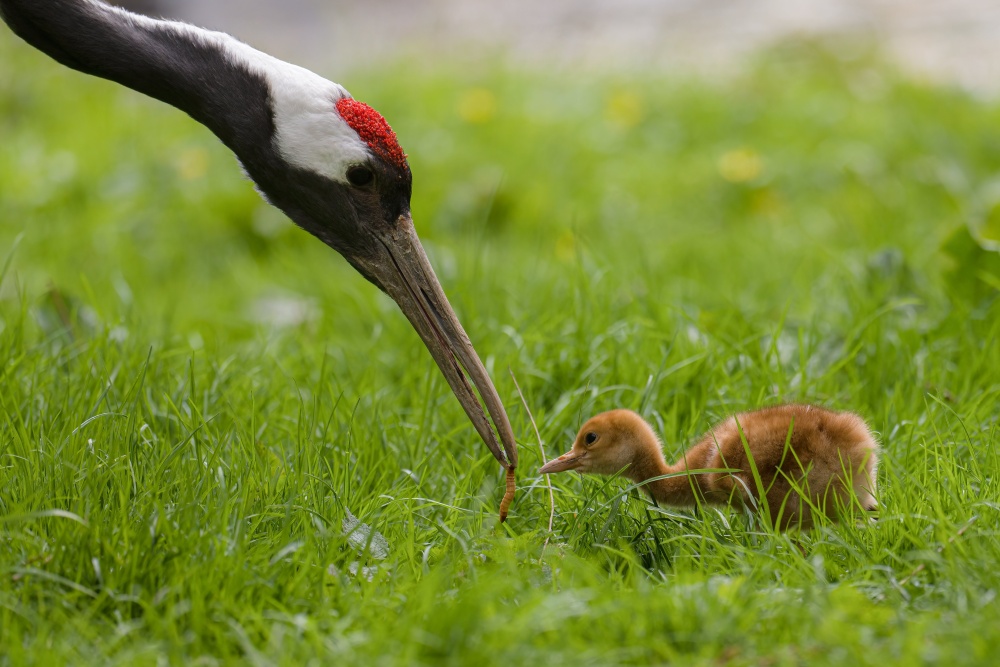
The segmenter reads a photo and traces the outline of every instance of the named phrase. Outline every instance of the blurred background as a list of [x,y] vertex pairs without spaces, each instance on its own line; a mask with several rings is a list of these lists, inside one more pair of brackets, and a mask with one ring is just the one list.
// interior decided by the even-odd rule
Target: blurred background
[[[333,79],[386,115],[408,154],[414,177],[413,218],[441,279],[468,328],[503,360],[525,342],[511,339],[515,330],[545,342],[578,331],[581,344],[597,337],[587,303],[602,303],[609,331],[620,323],[669,331],[690,319],[693,337],[741,326],[732,313],[771,322],[788,314],[812,326],[850,327],[859,318],[858,293],[881,302],[914,298],[936,317],[957,303],[974,310],[1000,287],[1000,106],[1000,3],[984,0],[833,0],[819,4],[779,0],[331,1],[309,0],[119,0],[131,9],[233,33],[256,47]],[[0,303],[41,294],[54,328],[78,311],[99,330],[125,322],[162,322],[163,335],[198,346],[280,332],[351,354],[369,353],[368,335],[391,335],[405,348],[419,360],[423,352],[389,303],[328,249],[302,233],[258,197],[217,139],[181,113],[119,86],[69,71],[0,29],[0,145],[0,251],[20,243],[0,292]],[[553,374],[541,344],[537,372],[550,378],[554,394],[581,381],[585,358]],[[548,313],[552,301],[579,302],[572,312]],[[621,380],[611,366],[604,373],[595,383]]]
[[511,63],[584,70],[598,67],[679,68],[706,71],[731,70],[756,51],[786,39],[829,35],[854,36],[878,43],[887,55],[913,75],[994,93],[1000,85],[1000,3],[990,0],[834,0],[818,3],[783,0],[539,0],[372,0],[240,0],[238,5],[226,0],[132,0],[118,3],[154,15],[159,14],[230,32],[265,50],[317,69],[373,67],[408,56],[429,60],[501,58]]
[[[536,329],[539,324],[523,294],[544,283],[564,298],[610,271],[621,310],[610,317],[634,318],[651,295],[684,311],[731,313],[736,305],[769,313],[789,305],[797,316],[854,312],[841,281],[884,276],[889,296],[921,295],[944,307],[942,288],[974,305],[996,293],[1000,240],[1000,139],[996,95],[1000,88],[1000,3],[984,0],[833,0],[819,4],[785,0],[373,1],[269,0],[119,0],[131,9],[230,32],[263,50],[337,81],[387,116],[408,154],[414,175],[413,217],[442,278],[464,316]],[[260,325],[286,330],[335,322],[348,300],[358,315],[332,335],[349,348],[371,326],[370,301],[393,308],[346,265],[259,199],[217,140],[184,115],[124,88],[70,71],[30,48],[0,29],[0,144],[0,249],[22,240],[0,298],[49,291],[99,307],[111,323],[134,311],[205,338],[218,330],[252,336]],[[713,262],[726,255],[725,271]]]

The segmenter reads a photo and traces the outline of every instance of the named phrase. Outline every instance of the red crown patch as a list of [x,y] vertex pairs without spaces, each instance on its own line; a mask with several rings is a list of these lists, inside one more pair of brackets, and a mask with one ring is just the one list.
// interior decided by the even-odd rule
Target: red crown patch
[[336,102],[336,109],[349,126],[356,131],[362,140],[381,158],[403,169],[407,169],[406,156],[397,140],[396,135],[382,115],[368,105],[351,98],[342,98]]

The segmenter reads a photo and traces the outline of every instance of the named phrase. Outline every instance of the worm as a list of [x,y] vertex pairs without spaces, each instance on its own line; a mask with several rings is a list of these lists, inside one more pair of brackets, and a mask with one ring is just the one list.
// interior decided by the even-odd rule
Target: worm
[[507,517],[509,508],[514,498],[516,486],[515,479],[515,468],[511,466],[506,469],[506,490],[500,504],[499,515],[499,519],[500,523],[504,523]]

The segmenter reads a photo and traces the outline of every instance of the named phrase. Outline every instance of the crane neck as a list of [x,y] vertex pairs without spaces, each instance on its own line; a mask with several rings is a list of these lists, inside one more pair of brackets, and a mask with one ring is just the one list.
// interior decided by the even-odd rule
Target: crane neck
[[[266,149],[270,145],[274,127],[266,77],[253,65],[255,53],[262,62],[267,57],[225,34],[201,29],[184,23],[150,18],[92,0],[0,0],[0,16],[18,36],[59,62],[73,69],[115,82],[179,108],[210,129],[245,162],[255,157],[246,153],[256,146]],[[261,154],[260,160],[272,158]]]

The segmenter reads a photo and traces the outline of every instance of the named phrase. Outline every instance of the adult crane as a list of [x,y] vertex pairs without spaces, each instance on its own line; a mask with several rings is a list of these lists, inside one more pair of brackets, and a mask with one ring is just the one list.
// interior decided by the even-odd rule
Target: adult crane
[[[119,83],[176,107],[209,128],[235,155],[264,198],[298,225],[341,254],[363,276],[390,296],[398,305],[429,350],[483,441],[508,472],[508,489],[517,463],[516,444],[507,415],[489,376],[448,301],[418,239],[410,213],[411,173],[406,157],[387,121],[371,107],[352,98],[342,86],[257,50],[228,35],[178,22],[148,18],[93,0],[0,0],[0,15],[19,37],[67,67]],[[485,412],[468,379],[479,391],[490,417]]]

